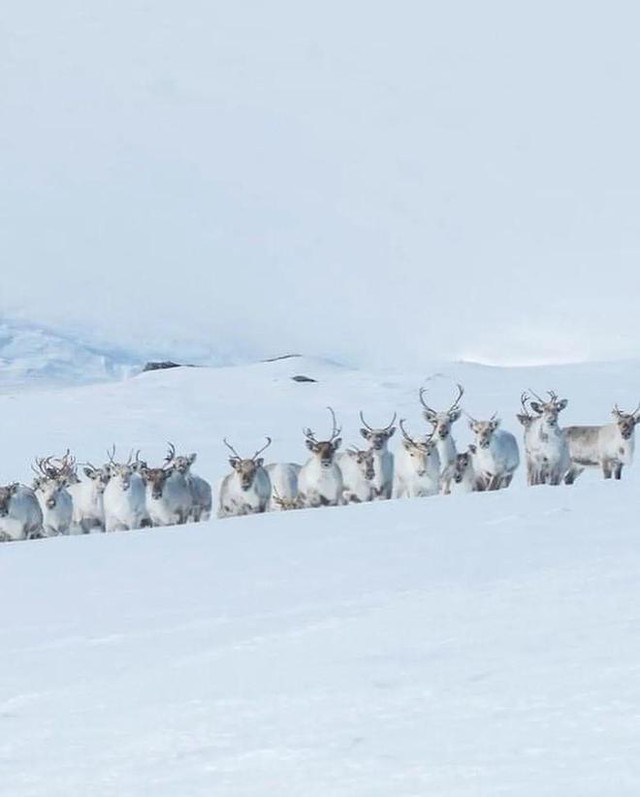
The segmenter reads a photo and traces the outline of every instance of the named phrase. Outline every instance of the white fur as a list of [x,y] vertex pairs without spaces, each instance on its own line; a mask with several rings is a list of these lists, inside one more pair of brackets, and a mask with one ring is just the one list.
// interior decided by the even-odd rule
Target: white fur
[[37,497],[32,489],[23,485],[18,485],[16,491],[9,499],[6,516],[0,518],[0,539],[16,541],[43,536],[43,517]]
[[416,446],[404,439],[395,456],[395,464],[393,498],[410,498],[436,495],[439,491],[441,463],[437,446],[433,444],[420,444]]

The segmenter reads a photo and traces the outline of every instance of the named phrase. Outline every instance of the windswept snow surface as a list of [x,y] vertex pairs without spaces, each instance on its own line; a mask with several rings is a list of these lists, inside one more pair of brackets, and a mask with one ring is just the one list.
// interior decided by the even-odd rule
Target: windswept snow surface
[[[525,488],[522,473],[508,492],[274,514],[168,529],[0,545],[0,645],[0,791],[14,797],[147,797],[251,797],[271,795],[322,797],[483,797],[497,795],[587,797],[640,793],[640,700],[638,474],[633,468],[622,483],[604,483],[589,475],[572,488]],[[254,451],[268,432],[276,459],[301,458],[303,423],[322,433],[329,421],[326,404],[335,406],[347,443],[356,441],[360,406],[376,421],[396,409],[420,429],[416,390],[425,374],[370,374],[303,358],[240,368],[183,370],[146,374],[118,384],[0,397],[4,431],[0,481],[27,477],[29,457],[70,446],[82,457],[101,459],[107,443],[140,447],[150,459],[162,457],[165,439],[199,452],[198,471],[214,481],[225,469],[224,433],[242,451]],[[439,404],[449,397],[452,379],[465,382],[465,408],[477,416],[498,409],[510,429],[521,388],[554,388],[571,400],[564,422],[605,421],[612,401],[635,407],[640,382],[637,363],[553,369],[496,369],[465,365],[441,366],[430,387]],[[318,378],[318,384],[296,384],[289,377],[300,372]]]

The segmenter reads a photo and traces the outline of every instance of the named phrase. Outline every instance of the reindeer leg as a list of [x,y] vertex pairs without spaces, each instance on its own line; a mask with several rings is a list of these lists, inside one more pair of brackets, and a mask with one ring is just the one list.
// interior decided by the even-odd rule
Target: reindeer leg
[[623,467],[622,463],[617,463],[616,462],[614,475],[616,480],[620,480],[621,478],[622,471]]
[[612,475],[612,468],[610,460],[605,460],[602,465],[604,478],[607,479],[611,479]]

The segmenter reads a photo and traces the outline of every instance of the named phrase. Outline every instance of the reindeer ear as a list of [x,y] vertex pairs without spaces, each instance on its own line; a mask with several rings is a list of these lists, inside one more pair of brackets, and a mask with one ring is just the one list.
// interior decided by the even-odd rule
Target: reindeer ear
[[449,418],[451,423],[455,422],[456,421],[460,418],[462,410],[458,408],[449,412]]
[[395,425],[394,427],[391,427],[387,432],[387,437],[390,438],[395,434],[396,429]]
[[93,472],[90,468],[86,467],[84,467],[83,470],[84,474],[89,478],[94,478],[93,473]]
[[336,438],[333,443],[333,447],[334,451],[338,449],[341,446],[342,440],[341,438]]
[[531,401],[530,403],[531,409],[535,412],[541,415],[543,411],[540,403],[536,401]]
[[238,467],[240,463],[240,459],[236,457],[232,457],[230,458],[229,459],[229,463],[234,470],[238,470]]
[[436,417],[436,413],[432,410],[424,410],[423,412],[423,416],[427,421],[432,423],[435,422]]
[[262,458],[257,458],[259,459],[255,460],[255,463],[257,467],[262,467],[264,462],[264,459]]
[[528,416],[524,414],[517,414],[516,417],[520,424],[526,427],[528,425],[529,421],[529,416]]
[[490,421],[490,428],[494,431],[499,427],[500,421],[499,419],[494,419]]
[[9,493],[12,497],[16,493],[19,487],[20,486],[18,482],[14,482],[8,486]]
[[559,400],[556,405],[559,412],[566,408],[568,404],[568,400],[566,399]]
[[469,450],[472,454],[476,454],[477,452],[477,446],[474,444],[470,444],[468,448],[469,448]]
[[370,431],[365,428],[360,428],[360,433],[363,438],[367,440],[371,439],[370,438]]
[[187,459],[188,459],[190,465],[194,463],[195,462],[197,457],[197,453],[194,452],[189,455]]
[[314,452],[317,450],[315,442],[311,440],[307,439],[306,438],[305,443],[307,447],[310,451]]

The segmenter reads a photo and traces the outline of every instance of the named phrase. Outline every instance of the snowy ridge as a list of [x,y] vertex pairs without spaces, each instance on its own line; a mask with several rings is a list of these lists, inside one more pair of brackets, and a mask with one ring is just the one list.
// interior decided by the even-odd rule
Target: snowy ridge
[[130,374],[141,366],[140,358],[121,349],[103,349],[85,342],[70,334],[25,322],[0,320],[0,390],[39,386],[79,384],[118,379]]

